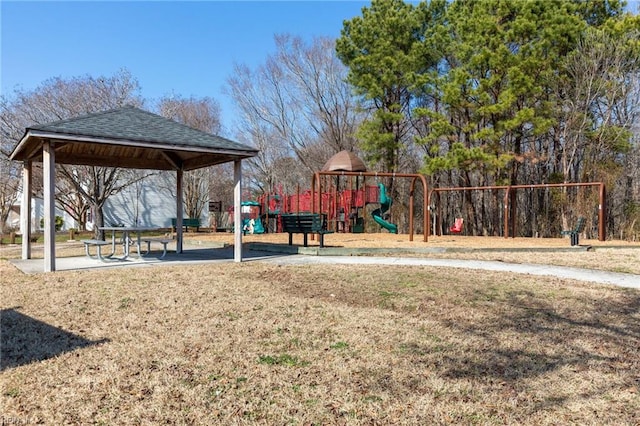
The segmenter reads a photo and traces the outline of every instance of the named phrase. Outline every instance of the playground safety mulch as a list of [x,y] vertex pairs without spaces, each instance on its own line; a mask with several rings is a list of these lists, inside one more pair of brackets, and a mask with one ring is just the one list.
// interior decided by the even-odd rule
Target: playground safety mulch
[[[333,233],[325,236],[325,242],[326,246],[351,248],[362,247],[387,247],[391,248],[442,247],[477,248],[529,248],[570,247],[570,240],[566,238],[513,238],[447,235],[443,236],[429,236],[428,241],[424,243],[424,236],[420,234],[413,235],[413,241],[409,240],[409,234],[392,234],[385,232],[379,233],[362,233],[358,234],[346,233]],[[233,244],[233,233],[218,233],[200,232],[198,233],[185,233],[185,240],[213,241]],[[619,247],[640,248],[640,242],[632,242],[617,240],[598,241],[597,239],[580,239],[580,246],[605,247]],[[271,233],[268,234],[243,235],[243,242],[288,243],[288,233]],[[294,244],[302,244],[304,237],[300,234],[293,234]],[[309,246],[317,246],[319,241],[309,238]]]

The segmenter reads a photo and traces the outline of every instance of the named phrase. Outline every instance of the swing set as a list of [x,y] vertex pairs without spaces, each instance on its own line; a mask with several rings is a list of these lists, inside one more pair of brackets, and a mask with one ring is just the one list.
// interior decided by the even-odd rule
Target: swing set
[[[605,186],[603,182],[587,182],[583,183],[534,184],[526,185],[488,186],[434,188],[428,193],[427,205],[431,212],[431,203],[434,193],[437,195],[442,192],[455,192],[460,191],[464,193],[470,191],[504,190],[503,206],[504,210],[503,220],[504,238],[514,237],[517,233],[516,215],[517,211],[516,192],[519,189],[531,189],[585,187],[597,187],[599,191],[598,218],[598,237],[599,241],[606,241],[606,212],[605,208],[606,194]],[[448,229],[452,233],[462,233],[464,220],[461,216],[455,219],[455,224]],[[436,221],[440,222],[442,217],[442,209],[439,195],[436,199]],[[442,229],[441,223],[437,223],[437,229]]]

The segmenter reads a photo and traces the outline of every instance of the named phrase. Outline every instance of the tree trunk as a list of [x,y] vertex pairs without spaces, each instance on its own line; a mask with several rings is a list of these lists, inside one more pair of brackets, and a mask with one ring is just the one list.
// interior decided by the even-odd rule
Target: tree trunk
[[93,204],[94,216],[94,234],[96,239],[100,240],[104,240],[104,234],[105,236],[104,230],[100,230],[99,228],[104,226],[104,218],[103,205],[99,204]]

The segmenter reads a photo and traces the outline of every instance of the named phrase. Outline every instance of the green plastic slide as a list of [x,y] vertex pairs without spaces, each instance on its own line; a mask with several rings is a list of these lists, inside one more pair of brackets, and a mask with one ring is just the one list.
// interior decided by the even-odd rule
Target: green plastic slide
[[262,222],[260,218],[259,218],[255,220],[254,227],[254,234],[263,234],[265,231]]
[[378,183],[379,188],[380,192],[380,208],[376,209],[371,213],[374,220],[377,223],[382,227],[386,229],[391,233],[397,234],[398,232],[397,225],[389,222],[383,219],[384,213],[390,209],[392,203],[392,199],[387,195],[385,185],[381,183]]

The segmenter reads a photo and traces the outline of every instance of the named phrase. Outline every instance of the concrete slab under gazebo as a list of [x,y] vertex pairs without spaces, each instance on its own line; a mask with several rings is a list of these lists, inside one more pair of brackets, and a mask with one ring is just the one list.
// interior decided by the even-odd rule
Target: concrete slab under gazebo
[[[182,253],[183,189],[183,172],[234,161],[234,211],[240,211],[241,193],[242,160],[257,155],[257,150],[230,140],[191,128],[176,122],[132,106],[121,108],[27,128],[24,135],[10,155],[10,160],[23,162],[23,193],[21,213],[22,243],[22,259],[31,259],[31,223],[30,219],[32,187],[32,163],[43,162],[44,220],[44,272],[55,271],[55,163],[63,164],[176,171],[176,216],[177,220],[176,251]],[[241,215],[234,215],[234,261],[242,262],[242,248]]]

